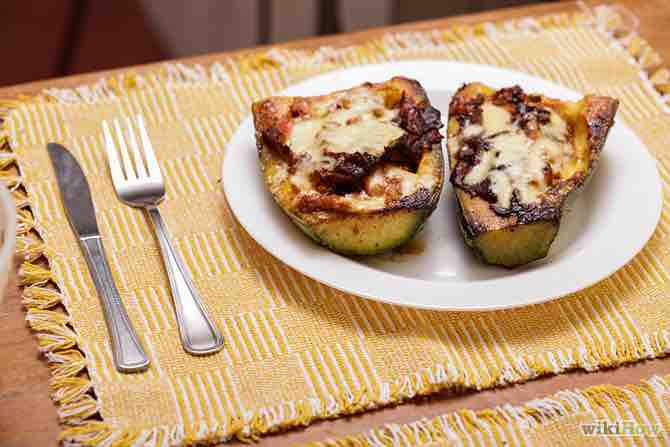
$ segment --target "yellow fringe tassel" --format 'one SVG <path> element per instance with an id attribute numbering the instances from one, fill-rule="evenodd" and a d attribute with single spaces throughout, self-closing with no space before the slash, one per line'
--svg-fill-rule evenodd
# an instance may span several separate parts
<path id="1" fill-rule="evenodd" d="M 27 233 L 33 228 L 35 224 L 34 219 L 32 213 L 29 209 L 17 209 L 17 234 L 22 235 Z"/>
<path id="2" fill-rule="evenodd" d="M 85 394 L 76 400 L 68 402 L 59 402 L 59 408 L 56 410 L 62 422 L 68 424 L 80 424 L 85 420 L 98 412 L 98 405 L 94 398 L 86 394 Z M 97 444 L 89 444 L 93 446 Z"/>
<path id="3" fill-rule="evenodd" d="M 37 333 L 38 345 L 38 349 L 42 352 L 52 352 L 56 350 L 61 350 L 73 348 L 78 344 L 78 337 L 74 332 L 65 326 L 54 325 L 49 327 L 44 327 L 44 330 L 49 330 L 52 332 L 43 332 Z"/>
<path id="4" fill-rule="evenodd" d="M 86 360 L 80 351 L 76 349 L 70 349 L 66 350 L 46 353 L 47 358 L 49 361 L 49 367 L 54 378 L 59 378 L 74 377 L 86 367 Z"/>
<path id="5" fill-rule="evenodd" d="M 4 154 L 0 154 L 0 170 L 5 170 L 15 163 L 16 159 L 16 157 L 11 153 L 2 153 Z M 2 147 L 2 144 L 3 140 L 1 136 L 0 137 L 0 147 Z"/>
<path id="6" fill-rule="evenodd" d="M 12 173 L 4 172 L 0 172 L 0 181 L 4 182 L 7 187 L 11 190 L 17 189 L 16 187 L 20 186 L 22 181 L 21 177 Z"/>
<path id="7" fill-rule="evenodd" d="M 59 377 L 51 380 L 50 384 L 52 391 L 51 398 L 62 404 L 71 402 L 80 398 L 88 392 L 92 387 L 90 380 L 86 377 Z"/>
<path id="8" fill-rule="evenodd" d="M 13 198 L 17 209 L 21 209 L 26 207 L 30 205 L 29 199 L 28 199 L 27 195 L 23 191 L 19 189 L 15 189 L 15 190 L 11 192 Z"/>
<path id="9" fill-rule="evenodd" d="M 70 322 L 70 317 L 65 313 L 58 311 L 54 311 L 36 308 L 32 308 L 27 311 L 26 319 L 31 327 L 37 331 L 48 330 L 53 326 L 63 326 Z"/>
<path id="10" fill-rule="evenodd" d="M 90 421 L 83 425 L 66 428 L 59 436 L 60 441 L 75 439 L 87 446 L 101 445 L 104 441 L 108 439 L 112 433 L 107 424 L 96 421 Z"/>
<path id="11" fill-rule="evenodd" d="M 62 302 L 62 295 L 57 290 L 38 286 L 24 287 L 22 299 L 24 305 L 29 309 L 48 309 Z"/>
<path id="12" fill-rule="evenodd" d="M 42 285 L 52 279 L 51 271 L 47 268 L 28 262 L 24 262 L 21 267 L 19 273 L 19 282 L 21 286 L 32 285 Z"/>
<path id="13" fill-rule="evenodd" d="M 39 258 L 43 255 L 45 249 L 45 245 L 35 237 L 31 236 L 17 236 L 16 241 L 16 250 L 23 256 L 24 260 L 30 262 L 34 261 Z"/>

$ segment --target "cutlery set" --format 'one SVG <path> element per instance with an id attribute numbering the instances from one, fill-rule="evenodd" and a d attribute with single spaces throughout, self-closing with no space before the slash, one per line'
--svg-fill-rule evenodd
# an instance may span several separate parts
<path id="1" fill-rule="evenodd" d="M 170 238 L 158 206 L 165 196 L 165 185 L 142 116 L 138 115 L 135 120 L 125 118 L 125 127 L 116 119 L 111 126 L 104 120 L 102 124 L 104 138 L 112 180 L 119 199 L 127 205 L 144 209 L 149 216 L 159 243 L 165 270 L 169 280 L 178 329 L 184 350 L 190 354 L 201 355 L 217 352 L 223 347 L 223 338 L 208 313 L 185 265 Z M 106 258 L 88 183 L 76 159 L 61 145 L 49 142 L 47 149 L 56 174 L 58 185 L 69 222 L 78 239 L 96 289 L 99 294 L 110 337 L 115 365 L 120 372 L 137 372 L 148 368 L 149 360 L 133 328 L 113 279 L 112 273 Z"/>

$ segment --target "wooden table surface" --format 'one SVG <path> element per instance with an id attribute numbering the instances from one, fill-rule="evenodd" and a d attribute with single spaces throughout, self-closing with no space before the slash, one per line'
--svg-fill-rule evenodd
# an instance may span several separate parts
<path id="1" fill-rule="evenodd" d="M 9 447 L 44 446 L 56 445 L 59 428 L 55 407 L 49 397 L 49 370 L 38 352 L 35 337 L 26 326 L 18 290 L 15 284 L 9 287 L 4 303 L 0 304 L 0 446 Z M 260 445 L 288 445 L 358 432 L 386 423 L 401 423 L 438 415 L 462 408 L 479 409 L 507 403 L 517 404 L 567 388 L 581 388 L 601 383 L 623 384 L 632 383 L 655 374 L 670 374 L 670 358 L 636 363 L 630 366 L 590 373 L 580 371 L 538 379 L 527 383 L 494 390 L 456 395 L 442 395 L 416 402 L 350 417 L 316 423 L 307 428 L 265 438 Z M 506 9 L 483 13 L 371 30 L 357 33 L 304 40 L 283 45 L 287 47 L 312 47 L 326 44 L 340 46 L 358 42 L 391 30 L 415 30 L 457 24 L 464 24 L 575 10 L 577 5 L 571 1 Z M 621 0 L 620 2 L 640 18 L 640 33 L 670 64 L 670 6 L 667 0 Z M 14 97 L 20 94 L 33 94 L 47 87 L 79 85 L 92 82 L 116 71 L 107 71 L 38 82 L 0 89 L 0 97 Z M 215 54 L 182 60 L 186 63 L 208 63 L 224 58 L 230 54 Z M 151 65 L 132 67 L 138 72 L 156 67 Z M 588 0 L 589 5 L 603 2 Z"/>

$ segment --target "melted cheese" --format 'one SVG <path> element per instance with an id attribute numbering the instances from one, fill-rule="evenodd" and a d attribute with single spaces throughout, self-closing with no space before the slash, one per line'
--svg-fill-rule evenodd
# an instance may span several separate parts
<path id="1" fill-rule="evenodd" d="M 366 181 L 366 186 L 363 191 L 345 195 L 342 200 L 349 204 L 354 211 L 370 211 L 386 207 L 387 188 L 393 188 L 389 185 L 398 184 L 400 187 L 400 197 L 406 197 L 416 192 L 421 188 L 425 188 L 431 190 L 435 186 L 436 180 L 435 176 L 427 173 L 425 174 L 413 173 L 396 166 L 387 165 L 379 167 L 372 172 Z"/>
<path id="2" fill-rule="evenodd" d="M 348 194 L 342 197 L 343 202 L 348 203 L 352 210 L 361 212 L 378 210 L 385 208 L 386 202 L 384 197 L 376 196 L 370 196 L 363 191 L 363 192 Z"/>
<path id="3" fill-rule="evenodd" d="M 560 172 L 562 164 L 573 155 L 573 149 L 568 139 L 568 126 L 556 112 L 550 111 L 550 122 L 540 127 L 540 138 L 535 139 L 529 138 L 516 122 L 512 122 L 512 116 L 507 110 L 486 102 L 482 107 L 482 125 L 470 124 L 462 131 L 462 139 L 480 136 L 488 141 L 488 149 L 480 154 L 478 163 L 468 172 L 464 179 L 466 185 L 476 185 L 488 179 L 491 191 L 497 196 L 496 206 L 509 209 L 514 191 L 522 204 L 531 204 L 537 202 L 542 194 L 548 187 L 545 180 L 545 166 L 550 166 L 552 172 Z M 461 139 L 459 148 L 464 144 Z"/>
<path id="4" fill-rule="evenodd" d="M 331 97 L 312 105 L 308 116 L 294 120 L 287 144 L 299 160 L 293 173 L 288 176 L 291 184 L 298 188 L 300 194 L 317 194 L 312 183 L 311 175 L 314 171 L 333 168 L 336 161 L 334 154 L 366 153 L 376 157 L 383 155 L 386 148 L 406 132 L 392 121 L 398 116 L 398 110 L 385 108 L 383 94 L 358 89 L 355 94 L 341 95 L 335 98 Z M 432 173 L 419 175 L 400 168 L 388 166 L 376 169 L 367 179 L 366 188 L 362 191 L 341 196 L 342 202 L 348 204 L 353 211 L 373 211 L 387 207 L 385 192 L 390 182 L 399 183 L 402 196 L 410 195 L 423 187 L 432 189 L 436 181 Z M 338 102 L 343 105 L 343 99 L 347 102 L 346 107 L 337 107 Z"/>
<path id="5" fill-rule="evenodd" d="M 317 142 L 320 143 L 322 150 L 326 150 L 331 153 L 367 153 L 377 157 L 383 155 L 386 147 L 395 140 L 404 134 L 403 130 L 392 124 L 373 119 L 363 119 L 350 125 L 326 127 L 317 135 Z"/>
<path id="6" fill-rule="evenodd" d="M 413 173 L 396 166 L 388 166 L 383 169 L 379 169 L 371 176 L 373 179 L 376 177 L 387 183 L 390 180 L 399 182 L 400 188 L 400 192 L 403 197 L 414 193 L 421 188 L 432 189 L 436 181 L 435 176 L 431 173 L 425 174 Z"/>
<path id="7" fill-rule="evenodd" d="M 486 102 L 482 107 L 482 119 L 483 125 L 488 133 L 489 134 L 494 134 L 503 131 L 509 130 L 509 128 L 512 118 L 511 114 L 505 109 Z"/>
<path id="8" fill-rule="evenodd" d="M 290 149 L 297 155 L 308 155 L 314 164 L 328 166 L 333 162 L 333 153 L 367 153 L 374 156 L 382 156 L 386 147 L 404 134 L 403 130 L 392 121 L 398 114 L 397 110 L 390 110 L 384 107 L 384 97 L 380 94 L 364 93 L 348 97 L 348 107 L 336 108 L 336 101 L 332 99 L 314 107 L 315 113 L 304 118 L 295 120 L 288 142 Z"/>

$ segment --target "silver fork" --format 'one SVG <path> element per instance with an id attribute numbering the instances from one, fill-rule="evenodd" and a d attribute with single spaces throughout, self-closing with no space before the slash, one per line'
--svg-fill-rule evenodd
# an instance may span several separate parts
<path id="1" fill-rule="evenodd" d="M 113 120 L 114 134 L 105 120 L 102 124 L 112 178 L 117 194 L 122 201 L 131 206 L 145 208 L 150 217 L 159 241 L 165 268 L 169 278 L 178 326 L 183 347 L 189 353 L 198 355 L 216 352 L 223 347 L 223 337 L 212 321 L 205 308 L 186 267 L 169 239 L 167 230 L 158 208 L 159 203 L 165 198 L 165 187 L 159 167 L 141 115 L 137 115 L 135 124 L 126 116 L 125 133 L 118 120 Z M 135 127 L 139 135 L 141 145 L 137 141 Z M 131 150 L 126 146 L 126 137 Z"/>

